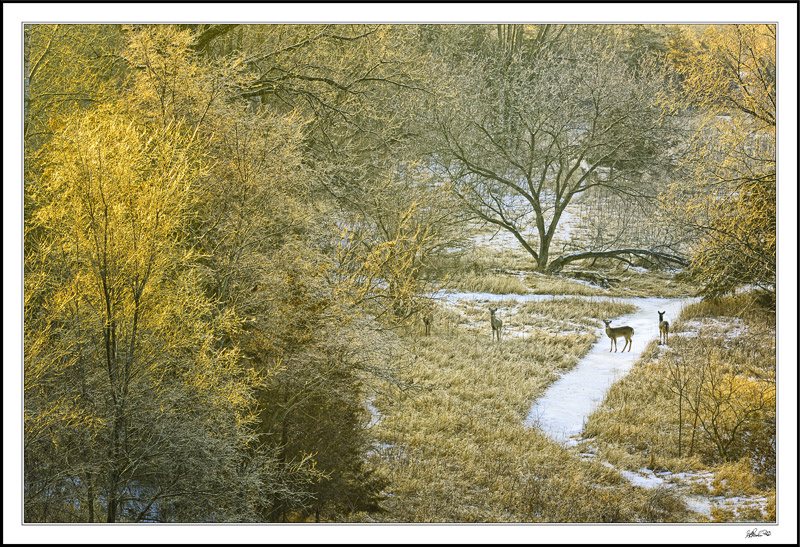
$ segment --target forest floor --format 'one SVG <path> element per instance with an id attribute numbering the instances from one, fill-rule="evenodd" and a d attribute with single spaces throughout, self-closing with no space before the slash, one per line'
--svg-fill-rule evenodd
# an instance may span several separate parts
<path id="1" fill-rule="evenodd" d="M 700 300 L 695 297 L 671 298 L 618 298 L 606 296 L 576 296 L 529 294 L 524 295 L 506 294 L 448 292 L 443 294 L 443 300 L 453 311 L 468 304 L 486 307 L 501 302 L 513 317 L 517 314 L 519 305 L 528 302 L 548 303 L 578 298 L 587 302 L 606 301 L 636 306 L 636 312 L 613 319 L 612 326 L 632 326 L 636 344 L 625 352 L 610 352 L 611 341 L 606 335 L 602 326 L 595 330 L 597 341 L 572 369 L 564 373 L 551 384 L 543 396 L 533 401 L 524 422 L 527 427 L 538 429 L 554 441 L 571 449 L 572 454 L 582 459 L 598 462 L 618 472 L 634 486 L 649 489 L 668 489 L 680 497 L 689 511 L 699 513 L 692 520 L 712 518 L 712 507 L 733 513 L 751 514 L 755 511 L 766 512 L 769 500 L 767 495 L 719 495 L 713 487 L 714 473 L 708 470 L 673 472 L 662 469 L 650 469 L 644 466 L 631 471 L 597 459 L 597 440 L 581 436 L 587 420 L 602 402 L 609 387 L 625 375 L 642 356 L 649 343 L 658 340 L 658 311 L 665 311 L 665 318 L 677 318 L 685 305 Z M 735 318 L 687 322 L 686 327 L 713 326 L 730 338 L 742 333 L 741 321 Z M 504 336 L 525 339 L 533 327 L 506 321 Z M 697 329 L 672 336 L 697 336 Z M 624 339 L 620 338 L 617 346 L 622 349 Z M 564 327 L 556 327 L 553 331 L 561 331 Z"/>
<path id="2" fill-rule="evenodd" d="M 388 480 L 386 514 L 366 519 L 395 522 L 584 522 L 628 521 L 653 522 L 765 521 L 774 513 L 774 492 L 729 487 L 712 470 L 696 464 L 667 468 L 642 454 L 632 454 L 584 432 L 585 423 L 603 402 L 609 388 L 632 369 L 651 359 L 658 336 L 658 310 L 675 324 L 682 308 L 698 299 L 690 296 L 692 290 L 672 275 L 632 268 L 612 272 L 616 286 L 607 287 L 567 277 L 544 276 L 525 269 L 512 269 L 521 259 L 511 240 L 502 245 L 484 235 L 478 238 L 470 273 L 455 277 L 435 295 L 438 305 L 432 336 L 422 336 L 421 325 L 408 336 L 417 357 L 404 369 L 414 389 L 398 398 L 396 394 L 378 394 L 371 400 L 372 426 L 377 442 L 373 456 L 381 475 Z M 611 327 L 627 325 L 635 328 L 631 352 L 609 352 L 610 340 L 605 334 L 601 319 L 612 319 Z M 735 317 L 707 319 L 729 337 L 745 330 Z M 491 339 L 488 306 L 495 307 L 504 323 L 502 343 Z M 672 335 L 692 337 L 701 321 L 694 320 Z M 550 501 L 553 495 L 564 495 L 561 504 Z M 552 476 L 542 471 L 543 466 L 552 467 Z M 598 490 L 605 494 L 593 505 Z"/>

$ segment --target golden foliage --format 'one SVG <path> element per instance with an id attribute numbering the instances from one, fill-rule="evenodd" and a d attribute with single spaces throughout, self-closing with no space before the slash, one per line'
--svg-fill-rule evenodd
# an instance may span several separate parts
<path id="1" fill-rule="evenodd" d="M 676 109 L 695 108 L 700 112 L 684 164 L 685 178 L 664 195 L 664 201 L 674 220 L 694 233 L 691 265 L 695 278 L 709 295 L 723 294 L 738 286 L 753 284 L 774 294 L 776 267 L 776 172 L 775 168 L 776 110 L 776 50 L 774 25 L 727 25 L 719 28 L 709 26 L 693 53 L 679 62 L 679 72 L 683 77 L 683 95 L 675 105 Z"/>

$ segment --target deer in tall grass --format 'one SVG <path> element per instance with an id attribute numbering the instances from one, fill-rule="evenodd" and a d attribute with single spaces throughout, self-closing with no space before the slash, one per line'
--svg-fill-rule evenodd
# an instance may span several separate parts
<path id="1" fill-rule="evenodd" d="M 602 319 L 606 326 L 605 331 L 611 340 L 610 353 L 612 347 L 616 353 L 617 349 L 617 337 L 624 337 L 626 341 L 622 351 L 623 353 L 628 346 L 628 352 L 632 346 L 632 337 L 634 333 L 634 329 L 630 326 L 614 327 L 610 327 L 611 320 Z"/>
<path id="2" fill-rule="evenodd" d="M 659 344 L 663 343 L 668 344 L 669 322 L 663 319 L 665 312 L 658 311 L 659 317 Z"/>
<path id="3" fill-rule="evenodd" d="M 495 335 L 499 343 L 501 339 L 502 329 L 503 324 L 502 320 L 496 317 L 495 314 L 498 309 L 489 307 L 490 315 L 490 322 L 492 330 L 492 338 L 494 341 Z"/>
<path id="4" fill-rule="evenodd" d="M 424 325 L 425 331 L 425 335 L 428 336 L 431 334 L 431 330 L 433 319 L 434 309 L 431 307 L 424 309 L 422 316 L 422 321 Z"/>

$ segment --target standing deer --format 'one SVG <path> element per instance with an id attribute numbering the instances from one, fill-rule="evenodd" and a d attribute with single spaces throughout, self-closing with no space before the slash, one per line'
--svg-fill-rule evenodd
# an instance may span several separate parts
<path id="1" fill-rule="evenodd" d="M 659 317 L 659 331 L 660 335 L 659 340 L 659 344 L 663 343 L 667 344 L 668 340 L 669 326 L 669 322 L 663 319 L 665 312 L 658 311 Z"/>
<path id="2" fill-rule="evenodd" d="M 422 316 L 422 320 L 424 324 L 425 330 L 425 335 L 430 336 L 433 319 L 433 308 L 429 308 L 424 311 Z"/>
<path id="3" fill-rule="evenodd" d="M 610 328 L 610 320 L 602 319 L 606 326 L 605 332 L 611 340 L 610 353 L 612 346 L 615 352 L 617 351 L 617 338 L 621 336 L 625 338 L 626 342 L 622 351 L 624 352 L 626 347 L 628 347 L 628 352 L 632 346 L 632 337 L 634 333 L 634 328 L 626 326 Z"/>
<path id="4" fill-rule="evenodd" d="M 495 316 L 496 308 L 489 307 L 490 315 L 490 322 L 492 330 L 492 339 L 494 339 L 496 335 L 498 343 L 501 339 L 503 321 L 500 319 Z"/>

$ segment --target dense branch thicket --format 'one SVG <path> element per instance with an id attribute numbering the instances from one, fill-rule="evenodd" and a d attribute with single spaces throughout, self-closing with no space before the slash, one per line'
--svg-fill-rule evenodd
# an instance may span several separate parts
<path id="1" fill-rule="evenodd" d="M 381 482 L 371 479 L 362 457 L 367 447 L 364 385 L 376 381 L 393 381 L 390 330 L 399 317 L 386 311 L 407 309 L 426 290 L 419 271 L 441 240 L 433 201 L 401 199 L 425 191 L 425 183 L 408 168 L 391 171 L 402 136 L 392 137 L 394 120 L 375 105 L 387 100 L 383 85 L 415 85 L 382 54 L 396 37 L 393 30 L 378 27 L 341 29 L 300 27 L 185 28 L 165 26 L 89 27 L 30 26 L 25 29 L 30 63 L 26 76 L 26 378 L 25 389 L 26 519 L 30 521 L 249 521 L 323 518 L 376 507 Z M 353 171 L 352 208 L 316 188 L 346 174 Z M 386 168 L 386 172 L 359 170 L 366 154 Z M 361 195 L 357 189 L 388 178 L 394 182 Z M 346 44 L 352 56 L 344 58 L 329 47 Z M 106 85 L 87 87 L 86 74 Z"/>
<path id="2" fill-rule="evenodd" d="M 719 296 L 746 285 L 757 287 L 775 298 L 777 257 L 776 220 L 777 203 L 776 170 L 776 30 L 774 25 L 732 25 L 719 28 L 711 27 L 697 40 L 688 35 L 675 46 L 674 62 L 682 79 L 682 93 L 673 97 L 676 112 L 690 108 L 697 112 L 692 126 L 695 130 L 687 144 L 687 152 L 682 161 L 682 174 L 663 198 L 674 220 L 692 231 L 694 236 L 691 247 L 691 272 L 707 296 Z"/>

